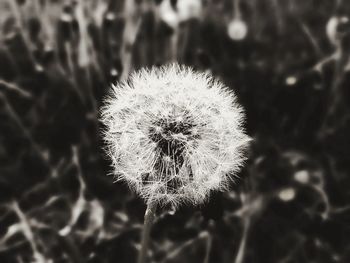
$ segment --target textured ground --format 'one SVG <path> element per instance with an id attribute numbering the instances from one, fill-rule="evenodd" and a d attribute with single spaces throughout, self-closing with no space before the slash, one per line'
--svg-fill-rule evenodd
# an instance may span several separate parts
<path id="1" fill-rule="evenodd" d="M 209 202 L 201 207 L 181 207 L 176 213 L 170 208 L 162 209 L 152 231 L 152 252 L 149 259 L 154 262 L 286 262 L 350 262 L 350 90 L 350 30 L 349 19 L 350 5 L 347 1 L 315 0 L 251 0 L 239 2 L 222 0 L 191 1 L 128 1 L 129 5 L 123 6 L 123 1 L 79 1 L 1 0 L 0 5 L 0 262 L 135 262 L 145 206 L 124 184 L 113 182 L 113 176 L 106 176 L 111 170 L 101 148 L 100 125 L 97 118 L 99 106 L 111 83 L 125 77 L 131 69 L 178 60 L 201 70 L 209 70 L 234 90 L 247 111 L 247 131 L 254 139 L 248 162 L 236 184 L 232 185 L 230 192 L 213 194 Z M 242 23 L 232 25 L 234 18 Z M 228 33 L 228 25 L 236 26 Z"/>

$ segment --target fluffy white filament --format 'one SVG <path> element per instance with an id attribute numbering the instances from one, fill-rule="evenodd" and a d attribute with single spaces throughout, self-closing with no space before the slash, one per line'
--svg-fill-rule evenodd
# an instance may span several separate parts
<path id="1" fill-rule="evenodd" d="M 114 168 L 114 172 L 118 178 L 125 181 L 148 202 L 172 203 L 176 205 L 182 202 L 200 203 L 204 201 L 211 190 L 222 190 L 226 188 L 230 179 L 241 167 L 245 158 L 244 153 L 250 139 L 244 132 L 242 125 L 244 118 L 242 108 L 237 104 L 235 95 L 220 82 L 207 73 L 194 72 L 191 68 L 175 64 L 157 68 L 143 69 L 133 73 L 127 80 L 114 87 L 102 110 L 102 121 L 105 125 L 104 136 L 107 146 L 107 152 L 112 160 Z"/>

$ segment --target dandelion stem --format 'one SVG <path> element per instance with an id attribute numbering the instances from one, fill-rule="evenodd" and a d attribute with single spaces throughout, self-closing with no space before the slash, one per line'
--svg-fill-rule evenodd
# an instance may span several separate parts
<path id="1" fill-rule="evenodd" d="M 144 218 L 144 225 L 141 240 L 141 249 L 139 253 L 138 259 L 137 263 L 145 263 L 146 261 L 148 248 L 150 241 L 150 233 L 151 227 L 155 218 L 155 210 L 156 206 L 153 202 L 149 202 L 147 206 L 147 207 Z"/>

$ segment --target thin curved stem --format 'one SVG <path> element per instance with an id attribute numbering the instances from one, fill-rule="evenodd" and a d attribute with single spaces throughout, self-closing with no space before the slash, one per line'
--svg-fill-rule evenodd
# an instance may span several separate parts
<path id="1" fill-rule="evenodd" d="M 240 0 L 233 0 L 234 16 L 235 19 L 240 19 L 241 17 L 240 2 Z"/>
<path id="2" fill-rule="evenodd" d="M 138 256 L 138 263 L 145 263 L 147 258 L 147 254 L 150 241 L 150 231 L 155 218 L 155 213 L 156 205 L 153 203 L 148 203 L 144 218 L 144 225 L 141 240 L 141 249 Z"/>

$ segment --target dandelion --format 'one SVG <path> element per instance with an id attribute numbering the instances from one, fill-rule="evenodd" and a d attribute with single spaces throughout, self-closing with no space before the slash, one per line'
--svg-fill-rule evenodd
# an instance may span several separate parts
<path id="1" fill-rule="evenodd" d="M 193 18 L 200 18 L 200 17 L 202 13 L 202 2 L 199 0 L 178 0 L 177 3 L 177 8 L 179 15 L 181 21 L 185 21 L 189 20 Z"/>
<path id="2" fill-rule="evenodd" d="M 326 27 L 326 33 L 329 40 L 334 46 L 337 46 L 341 37 L 342 33 L 340 32 L 342 31 L 341 28 L 348 24 L 349 24 L 349 18 L 345 16 L 332 16 L 328 21 Z"/>
<path id="3" fill-rule="evenodd" d="M 243 126 L 244 114 L 242 108 L 237 104 L 235 95 L 219 81 L 215 79 L 208 73 L 197 73 L 190 68 L 174 64 L 158 68 L 142 69 L 133 73 L 127 80 L 114 87 L 102 110 L 102 121 L 105 125 L 104 137 L 107 145 L 107 152 L 112 160 L 115 173 L 118 179 L 124 181 L 142 197 L 146 200 L 148 207 L 145 218 L 145 225 L 154 215 L 154 207 L 158 204 L 171 204 L 175 206 L 184 202 L 198 204 L 206 200 L 212 190 L 223 190 L 227 188 L 231 178 L 241 167 L 245 158 L 244 153 L 250 139 L 244 132 Z M 144 237 L 148 243 L 148 229 L 144 229 Z"/>
<path id="4" fill-rule="evenodd" d="M 232 19 L 229 23 L 227 27 L 227 31 L 228 35 L 232 40 L 236 41 L 240 41 L 246 38 L 248 31 L 248 27 L 246 23 L 242 18 L 242 15 L 240 7 L 240 0 L 234 0 L 233 3 L 234 10 L 233 12 L 234 14 Z"/>
<path id="5" fill-rule="evenodd" d="M 234 94 L 207 73 L 196 73 L 190 68 L 174 65 L 159 68 L 143 69 L 132 74 L 128 80 L 113 88 L 112 94 L 107 100 L 102 110 L 102 120 L 107 128 L 104 134 L 108 147 L 107 151 L 113 162 L 115 173 L 119 179 L 126 181 L 129 185 L 147 201 L 177 204 L 183 202 L 199 203 L 205 200 L 211 190 L 221 190 L 227 187 L 231 174 L 238 171 L 244 159 L 243 151 L 247 145 L 249 138 L 244 132 L 242 126 L 244 118 L 242 109 L 237 103 Z"/>
<path id="6" fill-rule="evenodd" d="M 159 7 L 159 13 L 161 20 L 165 22 L 168 25 L 173 28 L 177 28 L 181 22 L 184 22 L 194 18 L 197 19 L 201 17 L 202 13 L 202 4 L 200 0 L 177 0 L 175 8 L 172 4 L 170 0 L 163 0 Z"/>
<path id="7" fill-rule="evenodd" d="M 246 24 L 243 20 L 235 18 L 229 23 L 228 28 L 228 34 L 231 39 L 236 41 L 240 41 L 244 39 L 247 35 L 248 31 L 248 28 Z"/>

